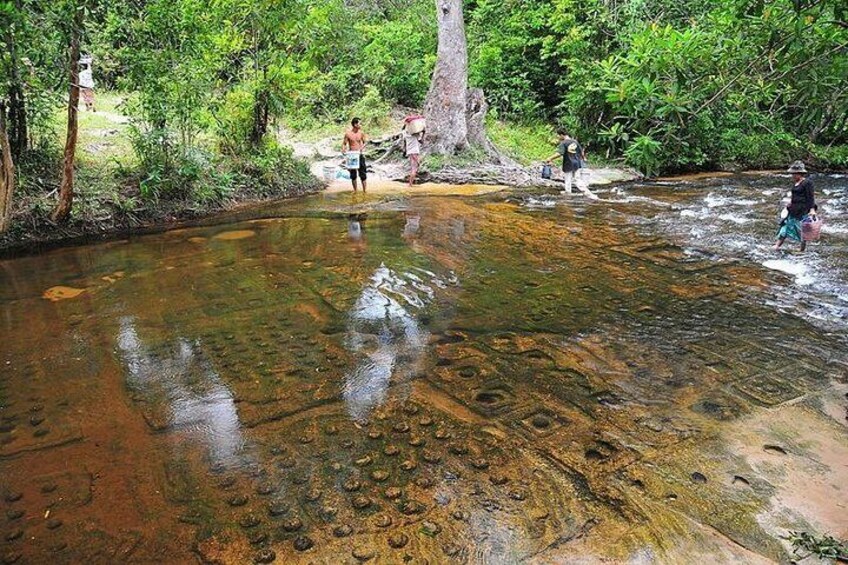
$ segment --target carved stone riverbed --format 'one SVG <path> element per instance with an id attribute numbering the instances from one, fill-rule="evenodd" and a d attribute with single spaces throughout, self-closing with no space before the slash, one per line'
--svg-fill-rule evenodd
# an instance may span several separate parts
<path id="1" fill-rule="evenodd" d="M 846 429 L 848 374 L 848 181 L 838 177 L 815 177 L 827 223 L 823 240 L 803 255 L 770 251 L 778 200 L 789 179 L 770 175 L 623 185 L 599 190 L 600 201 L 530 192 L 434 194 L 325 195 L 248 213 L 230 223 L 58 250 L 0 261 L 0 559 L 5 563 L 219 562 L 224 563 L 401 563 L 784 562 L 790 559 L 787 531 L 848 536 L 848 435 Z"/>

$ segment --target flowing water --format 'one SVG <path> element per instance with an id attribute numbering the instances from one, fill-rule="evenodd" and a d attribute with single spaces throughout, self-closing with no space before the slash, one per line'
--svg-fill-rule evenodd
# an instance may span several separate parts
<path id="1" fill-rule="evenodd" d="M 822 241 L 803 253 L 770 251 L 780 197 L 789 179 L 764 175 L 622 185 L 599 191 L 600 201 L 535 193 L 436 194 L 325 195 L 250 213 L 264 218 L 64 249 L 0 262 L 0 502 L 3 563 L 86 562 L 473 563 L 787 561 L 790 548 L 781 536 L 793 529 L 847 537 L 848 439 L 846 432 L 848 365 L 848 178 L 815 177 L 826 225 Z"/>

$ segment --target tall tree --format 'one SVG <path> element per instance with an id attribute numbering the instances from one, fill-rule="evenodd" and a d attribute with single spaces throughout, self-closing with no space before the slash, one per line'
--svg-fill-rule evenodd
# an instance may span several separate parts
<path id="1" fill-rule="evenodd" d="M 15 184 L 15 174 L 12 156 L 12 150 L 6 128 L 6 108 L 4 103 L 0 102 L 0 234 L 8 230 L 12 207 L 12 200 Z"/>
<path id="2" fill-rule="evenodd" d="M 81 6 L 77 6 L 74 13 L 70 35 L 69 63 L 70 75 L 70 89 L 68 105 L 67 134 L 64 152 L 62 179 L 59 191 L 59 201 L 52 214 L 53 221 L 62 222 L 67 220 L 70 215 L 73 201 L 74 187 L 74 174 L 75 156 L 78 133 L 78 106 L 80 94 L 79 79 L 80 38 L 82 28 L 84 10 Z"/>
<path id="3" fill-rule="evenodd" d="M 467 44 L 463 16 L 462 0 L 436 0 L 438 28 L 438 39 L 437 58 L 430 87 L 425 104 L 425 112 L 428 122 L 428 134 L 427 151 L 431 153 L 450 154 L 460 151 L 468 145 L 466 113 L 467 108 L 468 70 Z"/>
<path id="4" fill-rule="evenodd" d="M 8 134 L 10 139 L 12 156 L 17 160 L 28 147 L 28 126 L 24 88 L 20 68 L 20 59 L 16 32 L 22 28 L 25 17 L 21 0 L 16 0 L 8 4 L 0 17 L 5 29 L 2 38 L 5 44 L 7 56 L 0 59 L 6 63 L 6 72 L 8 79 L 7 93 L 8 99 Z"/>

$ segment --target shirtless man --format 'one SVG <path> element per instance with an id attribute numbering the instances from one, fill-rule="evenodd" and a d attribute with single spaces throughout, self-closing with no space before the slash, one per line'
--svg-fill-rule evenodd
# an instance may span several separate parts
<path id="1" fill-rule="evenodd" d="M 351 120 L 351 128 L 345 134 L 342 145 L 342 153 L 345 154 L 349 151 L 356 151 L 360 152 L 359 168 L 349 170 L 354 192 L 358 190 L 357 181 L 357 176 L 361 179 L 363 192 L 366 192 L 366 186 L 367 176 L 365 159 L 363 152 L 367 139 L 361 127 L 359 118 L 356 117 Z"/>

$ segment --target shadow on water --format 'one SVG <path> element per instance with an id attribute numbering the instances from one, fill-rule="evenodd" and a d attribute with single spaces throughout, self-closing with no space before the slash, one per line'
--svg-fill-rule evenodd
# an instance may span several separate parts
<path id="1" fill-rule="evenodd" d="M 844 510 L 837 488 L 846 482 L 845 395 L 848 390 L 845 321 L 844 179 L 816 178 L 827 227 L 823 241 L 803 256 L 770 252 L 777 197 L 785 178 L 727 177 L 624 186 L 601 190 L 602 201 L 547 195 L 321 197 L 305 200 L 289 216 L 179 231 L 0 262 L 0 364 L 0 502 L 7 518 L 0 538 L 4 562 L 86 561 L 321 562 L 394 562 L 545 563 L 571 560 L 760 562 L 788 558 L 780 536 L 789 528 L 844 534 Z"/>

